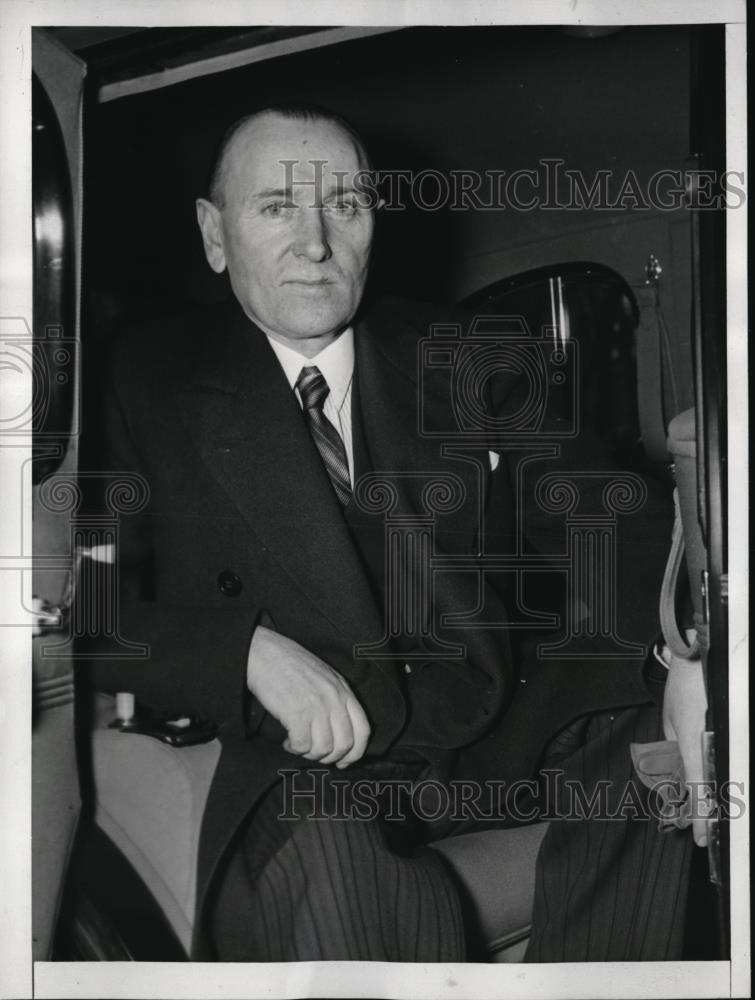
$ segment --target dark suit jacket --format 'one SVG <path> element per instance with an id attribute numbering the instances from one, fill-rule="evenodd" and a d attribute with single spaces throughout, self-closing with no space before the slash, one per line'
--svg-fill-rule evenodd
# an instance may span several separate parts
<path id="1" fill-rule="evenodd" d="M 432 761 L 464 747 L 456 762 L 460 772 L 514 779 L 531 775 L 546 739 L 582 712 L 647 701 L 641 670 L 643 659 L 538 662 L 534 655 L 515 663 L 507 628 L 456 627 L 439 633 L 467 647 L 464 660 L 428 664 L 407 675 L 395 661 L 354 658 L 354 647 L 382 638 L 383 621 L 330 484 L 295 399 L 266 339 L 234 302 L 122 340 L 115 347 L 104 399 L 107 469 L 139 472 L 150 486 L 146 511 L 123 519 L 119 547 L 121 587 L 120 629 L 124 638 L 149 643 L 150 657 L 142 662 L 102 661 L 96 665 L 96 685 L 106 690 L 132 690 L 145 704 L 213 719 L 219 724 L 223 750 L 204 817 L 199 860 L 198 906 L 225 846 L 258 797 L 276 780 L 276 769 L 303 763 L 249 729 L 250 696 L 245 687 L 246 660 L 252 631 L 262 621 L 307 647 L 345 676 L 364 706 L 373 728 L 367 756 L 379 757 L 398 744 L 417 746 Z M 506 454 L 494 473 L 483 450 L 475 461 L 441 455 L 439 440 L 418 434 L 418 349 L 431 324 L 447 318 L 448 313 L 386 300 L 365 311 L 355 326 L 357 396 L 372 467 L 375 471 L 425 473 L 450 471 L 462 480 L 467 498 L 457 511 L 436 518 L 436 552 L 470 555 L 480 551 L 482 522 L 486 552 L 507 551 L 514 533 L 513 491 Z M 656 634 L 655 605 L 670 521 L 648 536 L 646 519 L 631 528 L 627 542 L 633 557 L 621 568 L 619 590 L 623 638 L 647 642 Z M 436 590 L 436 612 L 484 610 L 484 619 L 505 627 L 507 611 L 492 574 L 481 586 L 477 572 L 439 573 Z M 426 422 L 448 425 L 447 372 L 427 373 L 421 402 Z M 505 411 L 518 391 L 514 377 L 500 379 L 489 391 L 491 408 Z M 545 551 L 553 552 L 558 530 L 530 504 L 533 534 L 542 529 Z M 418 478 L 401 486 L 400 511 L 421 510 Z M 596 456 L 573 441 L 560 459 L 572 467 L 593 463 Z M 666 514 L 659 505 L 651 513 L 657 525 Z M 229 571 L 241 584 L 224 590 Z"/>

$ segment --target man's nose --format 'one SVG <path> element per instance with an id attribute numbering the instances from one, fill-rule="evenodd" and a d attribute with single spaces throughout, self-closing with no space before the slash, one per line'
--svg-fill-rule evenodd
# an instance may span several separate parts
<path id="1" fill-rule="evenodd" d="M 300 210 L 297 214 L 297 231 L 293 249 L 295 254 L 316 262 L 327 260 L 331 255 L 331 249 L 329 245 L 326 222 L 322 209 L 313 207 Z"/>

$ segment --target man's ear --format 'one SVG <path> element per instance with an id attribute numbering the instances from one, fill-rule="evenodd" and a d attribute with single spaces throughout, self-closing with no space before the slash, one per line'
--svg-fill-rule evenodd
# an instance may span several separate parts
<path id="1" fill-rule="evenodd" d="M 226 264 L 221 221 L 219 209 L 211 202 L 203 198 L 198 198 L 196 202 L 197 220 L 202 236 L 206 258 L 211 268 L 217 273 L 221 273 L 225 270 Z"/>

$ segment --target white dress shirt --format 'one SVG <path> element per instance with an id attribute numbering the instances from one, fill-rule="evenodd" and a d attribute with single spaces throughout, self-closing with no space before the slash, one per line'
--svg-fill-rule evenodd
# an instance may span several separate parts
<path id="1" fill-rule="evenodd" d="M 330 390 L 323 405 L 323 413 L 339 434 L 345 446 L 350 482 L 354 486 L 354 471 L 351 408 L 352 386 L 354 366 L 354 341 L 353 328 L 349 327 L 315 357 L 310 358 L 268 336 L 268 340 L 300 405 L 302 401 L 295 386 L 302 368 L 316 366 L 324 377 Z"/>

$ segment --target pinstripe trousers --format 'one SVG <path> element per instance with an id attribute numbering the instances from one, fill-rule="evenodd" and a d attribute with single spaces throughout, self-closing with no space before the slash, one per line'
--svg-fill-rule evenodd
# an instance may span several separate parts
<path id="1" fill-rule="evenodd" d="M 273 787 L 250 817 L 228 859 L 212 910 L 210 934 L 218 961 L 372 960 L 417 962 L 462 961 L 466 950 L 459 898 L 442 859 L 428 847 L 416 846 L 417 832 L 412 822 L 387 822 L 382 819 L 339 819 L 334 784 L 344 777 L 336 772 L 333 785 L 327 780 L 319 787 L 317 805 L 291 802 L 282 783 Z M 416 766 L 386 764 L 352 770 L 353 780 L 414 780 L 419 772 Z"/>
<path id="2" fill-rule="evenodd" d="M 659 830 L 654 796 L 637 781 L 630 758 L 629 743 L 650 743 L 663 738 L 660 708 L 652 704 L 615 713 L 600 713 L 587 720 L 580 746 L 559 760 L 557 752 L 546 764 L 559 774 L 553 812 L 562 818 L 552 819 L 538 855 L 532 932 L 525 961 L 537 962 L 580 961 L 660 961 L 681 959 L 693 841 L 690 829 Z M 582 819 L 570 815 L 574 810 L 568 782 L 578 785 L 588 795 L 593 795 L 601 782 L 606 793 L 599 813 Z"/>
<path id="3" fill-rule="evenodd" d="M 465 941 L 460 888 L 442 858 L 423 843 L 433 836 L 410 821 L 399 824 L 378 817 L 365 821 L 331 819 L 327 807 L 318 818 L 279 819 L 290 806 L 280 785 L 271 791 L 249 818 L 229 856 L 212 905 L 209 930 L 218 961 L 360 960 L 425 962 L 458 961 L 480 950 L 477 942 Z M 591 717 L 552 745 L 547 761 L 547 784 L 555 774 L 578 784 L 588 799 L 601 781 L 608 790 L 603 804 L 615 818 L 575 818 L 562 781 L 544 807 L 550 825 L 538 855 L 532 928 L 526 962 L 675 960 L 681 956 L 692 840 L 689 830 L 661 833 L 648 808 L 648 792 L 633 776 L 628 742 L 649 742 L 660 738 L 660 709 L 650 705 Z M 417 770 L 396 765 L 393 776 L 417 777 Z M 470 833 L 469 821 L 453 832 Z"/>

